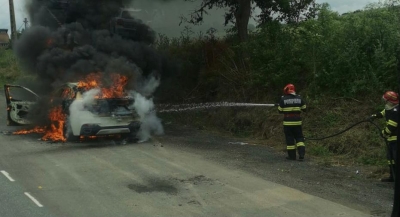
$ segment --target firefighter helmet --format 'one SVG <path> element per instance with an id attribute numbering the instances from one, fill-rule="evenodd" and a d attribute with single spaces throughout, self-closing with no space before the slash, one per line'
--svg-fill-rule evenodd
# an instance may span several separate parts
<path id="1" fill-rule="evenodd" d="M 393 91 L 387 91 L 383 94 L 382 99 L 385 101 L 395 104 L 399 104 L 399 97 L 397 93 Z"/>
<path id="2" fill-rule="evenodd" d="M 295 93 L 295 86 L 292 84 L 287 84 L 284 88 L 283 90 L 284 94 L 291 94 Z"/>

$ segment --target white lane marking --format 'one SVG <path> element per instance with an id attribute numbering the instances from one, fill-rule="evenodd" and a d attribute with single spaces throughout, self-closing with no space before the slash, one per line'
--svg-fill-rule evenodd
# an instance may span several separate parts
<path id="1" fill-rule="evenodd" d="M 16 181 L 13 179 L 12 178 L 6 171 L 2 170 L 3 171 L 0 171 L 2 174 L 12 182 Z"/>
<path id="2" fill-rule="evenodd" d="M 41 205 L 40 202 L 37 200 L 27 192 L 23 193 L 29 198 L 39 207 L 43 207 L 42 203 Z"/>

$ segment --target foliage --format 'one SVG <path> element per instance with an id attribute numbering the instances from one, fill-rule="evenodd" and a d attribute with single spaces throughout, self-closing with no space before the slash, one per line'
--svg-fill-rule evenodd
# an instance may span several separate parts
<path id="1" fill-rule="evenodd" d="M 191 13 L 189 19 L 182 17 L 182 20 L 194 24 L 202 23 L 203 17 L 207 14 L 207 10 L 214 8 L 223 8 L 227 9 L 224 17 L 225 19 L 225 25 L 232 23 L 235 25 L 240 41 L 246 41 L 248 37 L 248 23 L 252 13 L 254 13 L 255 8 L 261 9 L 261 13 L 257 17 L 261 23 L 267 22 L 273 20 L 277 20 L 289 23 L 297 23 L 305 19 L 313 18 L 315 15 L 315 9 L 317 5 L 314 0 L 301 0 L 297 1 L 277 0 L 202 0 L 200 6 Z M 187 1 L 194 1 L 192 0 L 184 0 Z"/>
<path id="2" fill-rule="evenodd" d="M 307 152 L 312 155 L 317 156 L 324 157 L 329 156 L 331 155 L 331 151 L 330 153 L 329 149 L 322 145 L 312 145 L 314 146 L 310 146 L 306 149 L 308 150 Z"/>
<path id="3" fill-rule="evenodd" d="M 6 83 L 7 82 L 11 82 L 15 80 L 21 73 L 20 69 L 18 65 L 18 62 L 16 58 L 12 52 L 12 50 L 6 50 L 0 49 L 0 85 L 2 85 Z"/>
<path id="4" fill-rule="evenodd" d="M 253 36 L 246 46 L 250 53 L 254 85 L 262 85 L 272 87 L 282 87 L 285 83 L 292 82 L 302 89 L 308 89 L 308 93 L 313 94 L 325 93 L 349 97 L 353 97 L 359 94 L 375 91 L 381 91 L 397 87 L 397 75 L 396 71 L 397 61 L 396 56 L 400 32 L 399 19 L 399 11 L 381 4 L 372 5 L 364 11 L 342 15 L 330 10 L 329 5 L 323 4 L 319 9 L 317 19 L 309 20 L 298 25 L 287 25 L 276 22 L 267 23 L 257 32 Z"/>

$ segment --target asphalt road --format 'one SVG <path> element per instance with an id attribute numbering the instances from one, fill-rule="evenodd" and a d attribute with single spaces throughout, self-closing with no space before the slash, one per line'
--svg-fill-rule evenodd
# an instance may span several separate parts
<path id="1" fill-rule="evenodd" d="M 52 216 L 75 217 L 158 216 L 314 216 L 370 216 L 370 213 L 363 212 L 280 184 L 275 183 L 240 168 L 233 168 L 218 161 L 207 159 L 207 151 L 198 150 L 193 152 L 181 141 L 174 141 L 173 136 L 168 139 L 156 138 L 148 142 L 136 144 L 116 145 L 109 141 L 94 143 L 50 143 L 38 140 L 40 135 L 14 135 L 0 134 L 0 216 Z M 5 115 L 0 116 L 1 131 L 14 130 L 5 125 Z M 0 106 L 4 106 L 4 100 L 0 98 Z"/>

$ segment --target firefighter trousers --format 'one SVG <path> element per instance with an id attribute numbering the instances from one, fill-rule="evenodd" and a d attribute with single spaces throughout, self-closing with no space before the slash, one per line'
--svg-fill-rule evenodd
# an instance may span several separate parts
<path id="1" fill-rule="evenodd" d="M 305 147 L 304 138 L 302 130 L 302 125 L 298 125 L 290 126 L 284 125 L 284 132 L 286 141 L 288 157 L 291 159 L 295 160 L 296 158 L 296 149 L 297 149 L 299 157 L 299 159 L 304 159 L 305 151 Z"/>
<path id="2" fill-rule="evenodd" d="M 393 178 L 395 177 L 395 166 L 397 161 L 396 157 L 397 153 L 397 140 L 393 140 L 395 141 L 387 141 L 388 148 L 387 155 L 388 164 L 390 169 L 390 177 Z"/>

